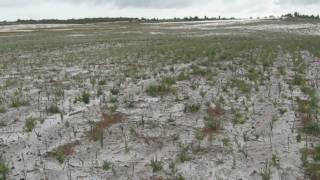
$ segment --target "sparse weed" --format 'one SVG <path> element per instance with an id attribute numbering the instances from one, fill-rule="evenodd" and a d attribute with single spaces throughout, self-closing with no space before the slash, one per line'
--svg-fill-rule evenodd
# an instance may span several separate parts
<path id="1" fill-rule="evenodd" d="M 31 117 L 27 119 L 26 118 L 25 127 L 25 128 L 27 132 L 31 132 L 35 127 L 37 123 L 37 121 L 40 119 Z"/>
<path id="2" fill-rule="evenodd" d="M 161 171 L 163 168 L 163 162 L 158 160 L 159 159 L 155 158 L 151 160 L 151 165 L 153 173 L 155 173 Z"/>
<path id="3" fill-rule="evenodd" d="M 9 167 L 7 166 L 5 162 L 1 161 L 0 162 L 0 180 L 6 180 L 7 175 L 9 171 Z"/>
<path id="4" fill-rule="evenodd" d="M 81 95 L 74 100 L 74 104 L 75 103 L 79 101 L 82 102 L 86 104 L 89 104 L 90 102 L 90 94 L 87 92 L 83 91 Z"/>
<path id="5" fill-rule="evenodd" d="M 10 103 L 11 107 L 16 108 L 23 106 L 25 106 L 29 105 L 29 101 L 25 99 L 17 97 L 15 97 L 11 99 L 11 105 Z"/>
<path id="6" fill-rule="evenodd" d="M 75 142 L 70 143 L 62 145 L 63 146 L 60 146 L 54 150 L 55 151 L 49 153 L 49 154 L 54 156 L 60 164 L 64 163 L 66 157 L 71 155 L 72 154 L 74 150 L 73 150 L 75 146 L 79 145 L 80 143 L 79 141 L 75 141 Z"/>
<path id="7" fill-rule="evenodd" d="M 187 148 L 183 148 L 179 154 L 178 155 L 178 161 L 182 163 L 187 162 L 185 161 L 190 161 L 191 159 L 191 158 L 188 153 L 188 149 Z"/>
<path id="8" fill-rule="evenodd" d="M 223 145 L 226 147 L 230 145 L 230 138 L 228 137 L 226 137 L 222 139 Z"/>
<path id="9" fill-rule="evenodd" d="M 47 112 L 53 114 L 57 114 L 61 112 L 58 106 L 54 104 L 51 104 L 47 110 Z"/>
<path id="10" fill-rule="evenodd" d="M 229 85 L 233 88 L 237 88 L 239 90 L 243 93 L 247 94 L 250 93 L 251 89 L 251 85 L 247 84 L 244 80 L 234 79 L 232 79 Z"/>
<path id="11" fill-rule="evenodd" d="M 81 96 L 80 100 L 86 104 L 89 104 L 90 102 L 90 94 L 86 92 L 83 92 Z"/>
<path id="12" fill-rule="evenodd" d="M 271 168 L 269 163 L 267 160 L 264 164 L 264 167 L 261 169 L 260 174 L 262 178 L 262 180 L 271 180 L 272 176 Z"/>
<path id="13" fill-rule="evenodd" d="M 6 113 L 7 110 L 5 106 L 0 106 L 0 115 L 2 113 Z"/>
<path id="14" fill-rule="evenodd" d="M 102 79 L 98 81 L 98 85 L 102 86 L 105 85 L 106 85 L 106 79 Z"/>
<path id="15" fill-rule="evenodd" d="M 185 107 L 184 112 L 188 113 L 187 112 L 195 113 L 199 111 L 201 106 L 200 104 L 186 104 Z"/>
<path id="16" fill-rule="evenodd" d="M 60 151 L 55 152 L 55 157 L 58 161 L 60 164 L 64 163 L 65 159 L 65 156 L 63 152 L 59 150 Z"/>
<path id="17" fill-rule="evenodd" d="M 112 95 L 118 95 L 120 93 L 119 89 L 115 88 L 112 88 L 110 91 Z"/>
<path id="18" fill-rule="evenodd" d="M 185 179 L 181 173 L 176 177 L 176 180 L 185 180 Z"/>
<path id="19" fill-rule="evenodd" d="M 165 95 L 167 94 L 171 91 L 170 87 L 167 87 L 169 86 L 162 84 L 158 84 L 160 85 L 151 85 L 147 87 L 146 92 L 149 96 L 154 96 L 152 97 Z"/>
<path id="20" fill-rule="evenodd" d="M 161 84 L 168 85 L 166 86 L 171 86 L 175 84 L 176 84 L 176 77 L 170 76 L 165 76 L 167 77 L 163 77 L 161 81 Z"/>
<path id="21" fill-rule="evenodd" d="M 211 116 L 206 116 L 204 119 L 206 123 L 206 128 L 208 128 L 210 130 L 217 130 L 222 128 L 222 124 L 221 120 L 218 119 Z"/>
<path id="22" fill-rule="evenodd" d="M 233 123 L 236 124 L 244 124 L 246 121 L 246 119 L 244 115 L 238 111 L 236 111 L 234 115 Z"/>
<path id="23" fill-rule="evenodd" d="M 208 69 L 203 67 L 198 67 L 200 66 L 194 64 L 191 66 L 192 72 L 192 74 L 195 75 L 204 77 L 210 75 L 211 73 L 212 72 Z"/>
<path id="24" fill-rule="evenodd" d="M 112 167 L 112 163 L 108 161 L 104 161 L 103 164 L 102 169 L 106 171 L 109 171 Z"/>
<path id="25" fill-rule="evenodd" d="M 274 153 L 272 156 L 272 166 L 277 167 L 279 170 L 280 166 L 280 160 Z"/>
<path id="26" fill-rule="evenodd" d="M 183 81 L 191 79 L 190 78 L 190 76 L 184 72 L 182 72 L 177 76 L 176 80 L 179 81 Z"/>

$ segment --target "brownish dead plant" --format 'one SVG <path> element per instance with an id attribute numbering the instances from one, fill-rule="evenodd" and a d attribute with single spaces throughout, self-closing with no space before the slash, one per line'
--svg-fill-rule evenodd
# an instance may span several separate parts
<path id="1" fill-rule="evenodd" d="M 92 129 L 87 133 L 87 137 L 92 141 L 96 141 L 99 140 L 99 139 L 103 133 L 104 130 L 110 127 L 114 124 L 116 124 L 122 121 L 123 117 L 124 116 L 120 113 L 109 114 L 103 113 L 103 118 L 100 122 L 96 123 Z"/>

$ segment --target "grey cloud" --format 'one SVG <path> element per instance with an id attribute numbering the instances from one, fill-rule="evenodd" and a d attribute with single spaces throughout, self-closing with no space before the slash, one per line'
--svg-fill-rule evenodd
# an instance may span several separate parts
<path id="1" fill-rule="evenodd" d="M 122 7 L 126 7 L 130 6 L 135 7 L 144 7 L 161 8 L 170 8 L 181 7 L 185 7 L 193 4 L 194 3 L 200 1 L 198 0 L 119 0 L 115 0 L 114 3 L 119 6 Z"/>
<path id="2" fill-rule="evenodd" d="M 128 7 L 147 8 L 180 8 L 190 6 L 195 4 L 200 3 L 208 2 L 208 0 L 63 0 L 63 2 L 76 3 L 84 3 L 103 4 L 109 4 L 122 8 Z"/>
<path id="3" fill-rule="evenodd" d="M 34 3 L 38 1 L 36 0 L 31 1 L 25 0 L 16 1 L 12 0 L 0 0 L 0 7 L 7 7 L 22 6 L 30 3 Z"/>
<path id="4" fill-rule="evenodd" d="M 320 0 L 0 0 L 0 20 L 12 20 L 30 18 L 36 19 L 49 18 L 72 18 L 95 17 L 100 17 L 109 16 L 116 17 L 121 16 L 144 17 L 151 17 L 168 18 L 173 17 L 196 16 L 226 16 L 243 17 L 272 15 L 279 15 L 296 11 L 308 14 L 319 14 Z"/>
<path id="5" fill-rule="evenodd" d="M 0 0 L 0 7 L 21 6 L 29 4 L 35 5 L 41 3 L 49 2 L 53 3 L 58 2 L 77 4 L 85 3 L 92 4 L 112 4 L 118 7 L 138 7 L 161 8 L 174 8 L 190 6 L 196 4 L 202 4 L 207 3 L 214 2 L 214 0 Z M 307 5 L 320 3 L 320 0 L 274 0 L 275 4 L 282 4 L 303 5 Z M 222 1 L 227 4 L 231 4 L 238 1 L 239 0 L 224 0 L 226 1 Z M 251 4 L 256 4 L 257 2 L 253 0 Z"/>
<path id="6" fill-rule="evenodd" d="M 119 8 L 125 8 L 129 7 L 140 8 L 157 8 L 161 9 L 180 8 L 189 7 L 197 5 L 205 5 L 216 1 L 214 0 L 0 0 L 0 7 L 12 7 L 28 5 L 35 5 L 43 3 L 67 3 L 76 5 L 79 4 L 107 5 L 112 5 Z M 309 5 L 320 4 L 320 0 L 274 0 L 273 2 L 278 5 L 300 5 L 298 6 Z M 226 0 L 222 2 L 226 5 L 231 6 L 234 3 L 240 2 L 239 0 Z M 252 4 L 257 4 L 257 0 L 252 0 Z"/>
<path id="7" fill-rule="evenodd" d="M 181 8 L 191 6 L 196 4 L 207 3 L 211 1 L 209 0 L 41 0 L 18 0 L 20 1 L 12 0 L 0 0 L 0 7 L 10 7 L 29 5 L 34 5 L 42 3 L 50 2 L 51 3 L 55 3 L 60 2 L 58 3 L 80 4 L 86 4 L 107 5 L 113 5 L 120 8 L 132 7 L 139 8 Z"/>

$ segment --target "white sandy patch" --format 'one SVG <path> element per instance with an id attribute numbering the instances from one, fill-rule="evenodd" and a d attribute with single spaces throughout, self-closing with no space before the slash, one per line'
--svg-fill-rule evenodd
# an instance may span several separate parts
<path id="1" fill-rule="evenodd" d="M 77 26 L 73 24 L 24 24 L 22 25 L 14 25 L 0 26 L 0 32 L 31 32 L 36 30 L 37 29 L 47 29 L 56 28 L 52 30 L 62 30 L 57 28 L 61 28 L 66 27 Z M 66 29 L 61 29 L 64 30 Z"/>
<path id="2" fill-rule="evenodd" d="M 71 37 L 85 37 L 89 35 L 86 34 L 72 34 L 67 36 Z"/>
<path id="3" fill-rule="evenodd" d="M 315 24 L 305 23 L 303 24 L 265 24 L 255 25 L 239 26 L 241 25 L 227 27 L 224 29 L 242 29 L 258 31 L 263 31 L 284 32 L 294 32 L 302 34 L 313 35 L 320 35 L 320 24 Z"/>
<path id="4" fill-rule="evenodd" d="M 164 34 L 162 32 L 150 32 L 151 35 L 155 35 Z"/>
<path id="5" fill-rule="evenodd" d="M 242 25 L 250 23 L 259 22 L 263 20 L 240 19 L 236 19 L 238 20 L 221 20 L 201 21 L 196 21 L 187 22 L 189 21 L 183 22 L 173 22 L 155 23 L 150 25 L 154 25 L 153 28 L 173 29 L 199 29 L 204 30 L 211 29 L 215 29 L 218 27 L 230 25 Z"/>

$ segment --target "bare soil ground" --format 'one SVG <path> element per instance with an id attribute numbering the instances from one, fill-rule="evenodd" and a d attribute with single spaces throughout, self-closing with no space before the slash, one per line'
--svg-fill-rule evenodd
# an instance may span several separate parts
<path id="1" fill-rule="evenodd" d="M 267 180 L 320 179 L 319 117 L 320 49 L 320 23 L 290 22 L 275 20 L 234 20 L 230 21 L 219 21 L 164 23 L 109 23 L 78 25 L 34 25 L 0 26 L 0 176 L 9 179 L 151 179 L 211 179 L 215 180 L 230 179 Z"/>

